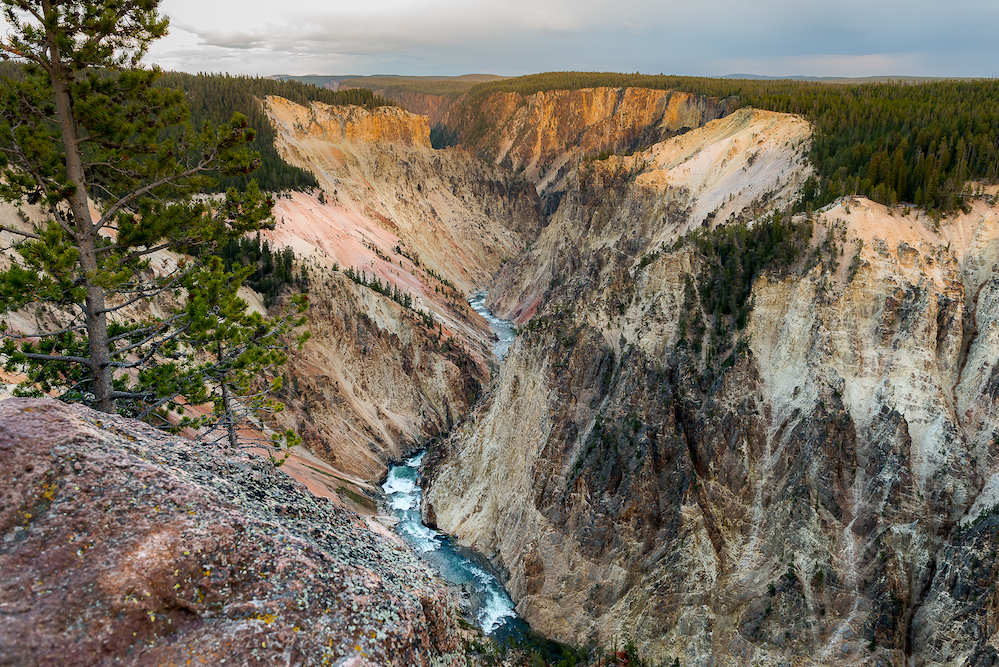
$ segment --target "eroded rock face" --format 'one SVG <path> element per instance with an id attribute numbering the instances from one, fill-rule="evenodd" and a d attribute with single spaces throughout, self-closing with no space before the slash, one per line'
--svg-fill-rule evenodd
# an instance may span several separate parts
<path id="1" fill-rule="evenodd" d="M 630 270 L 638 258 L 670 245 L 687 231 L 731 222 L 752 220 L 776 205 L 789 204 L 812 171 L 804 157 L 811 135 L 811 127 L 799 117 L 743 108 L 732 114 L 630 156 L 615 156 L 582 164 L 575 172 L 558 209 L 531 248 L 510 262 L 497 276 L 490 290 L 489 307 L 496 313 L 520 323 L 526 322 L 553 286 L 568 282 L 597 283 L 614 271 Z"/>
<path id="2" fill-rule="evenodd" d="M 457 635 L 456 613 L 444 587 L 413 555 L 373 533 L 354 515 L 313 496 L 266 462 L 161 434 L 140 423 L 53 401 L 14 399 L 0 402 L 0 466 L 4 475 L 0 508 L 0 665 L 54 665 L 223 663 L 234 664 L 465 665 Z"/>
<path id="3" fill-rule="evenodd" d="M 376 480 L 384 474 L 387 460 L 395 459 L 449 428 L 466 410 L 491 372 L 490 332 L 487 323 L 468 306 L 467 296 L 484 287 L 498 268 L 535 236 L 543 223 L 538 198 L 530 183 L 461 150 L 432 150 L 427 119 L 396 108 L 367 109 L 316 104 L 306 108 L 273 96 L 265 105 L 278 133 L 277 148 L 288 161 L 315 174 L 324 194 L 288 193 L 276 199 L 276 229 L 265 234 L 273 247 L 291 247 L 306 267 L 311 278 L 309 322 L 312 337 L 301 353 L 294 354 L 287 370 L 285 401 L 290 408 L 277 418 L 302 433 L 309 448 L 350 480 Z M 381 291 L 357 284 L 344 276 L 349 271 L 364 282 L 377 281 Z M 338 481 L 316 479 L 335 489 Z"/>
<path id="4" fill-rule="evenodd" d="M 285 161 L 313 172 L 332 202 L 360 218 L 359 224 L 384 228 L 397 235 L 410 254 L 467 293 L 483 287 L 502 262 L 516 254 L 543 226 L 537 194 L 528 182 L 459 149 L 435 150 L 430 147 L 428 119 L 396 108 L 380 108 L 372 112 L 358 107 L 334 107 L 315 102 L 307 108 L 272 95 L 264 106 L 277 131 L 277 147 Z"/>
<path id="5" fill-rule="evenodd" d="M 515 93 L 495 93 L 481 102 L 481 116 L 489 120 L 486 134 L 477 133 L 478 128 L 467 126 L 468 119 L 455 116 L 467 112 L 457 104 L 443 117 L 443 124 L 457 128 L 470 148 L 490 160 L 523 174 L 537 185 L 546 202 L 547 211 L 554 212 L 563 194 L 571 182 L 573 173 L 582 158 L 606 151 L 619 153 L 644 148 L 724 116 L 736 109 L 736 102 L 682 92 L 633 88 L 594 88 L 571 91 L 545 91 L 526 96 Z"/>
<path id="6" fill-rule="evenodd" d="M 999 415 L 992 379 L 999 364 L 999 208 L 983 200 L 940 225 L 914 212 L 891 211 L 865 200 L 844 201 L 816 217 L 810 251 L 787 272 L 758 277 L 742 354 L 733 354 L 730 366 L 691 346 L 684 326 L 702 302 L 685 278 L 700 284 L 704 265 L 691 245 L 673 249 L 672 240 L 685 229 L 756 217 L 772 203 L 792 194 L 806 170 L 791 148 L 804 137 L 784 135 L 796 120 L 774 117 L 742 136 L 736 115 L 712 124 L 629 157 L 600 161 L 580 178 L 535 246 L 502 272 L 492 299 L 497 309 L 527 324 L 485 400 L 447 442 L 426 459 L 431 482 L 423 498 L 440 528 L 485 551 L 505 570 L 519 611 L 541 632 L 574 643 L 631 635 L 646 660 L 687 665 L 760 664 L 992 664 L 996 628 L 992 555 L 999 546 L 990 513 L 999 500 Z"/>

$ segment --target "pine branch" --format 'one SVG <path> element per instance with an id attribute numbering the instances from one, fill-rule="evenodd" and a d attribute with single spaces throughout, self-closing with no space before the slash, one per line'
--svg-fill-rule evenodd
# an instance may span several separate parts
<path id="1" fill-rule="evenodd" d="M 159 245 L 150 247 L 143 250 L 135 250 L 121 259 L 122 263 L 132 261 L 144 256 L 151 254 L 158 251 L 171 248 L 173 244 L 169 242 L 164 242 Z M 103 246 L 97 250 L 98 254 L 128 249 L 129 246 L 114 244 L 116 245 Z"/>
<path id="2" fill-rule="evenodd" d="M 187 326 L 177 329 L 170 335 L 157 342 L 152 350 L 139 362 L 132 363 L 120 362 L 112 362 L 112 367 L 123 368 L 131 368 L 140 366 L 151 360 L 160 347 L 169 341 L 174 340 L 187 331 Z M 156 335 L 150 335 L 144 339 L 115 352 L 115 354 L 122 355 L 149 344 L 156 339 Z"/>
<path id="3" fill-rule="evenodd" d="M 41 236 L 32 232 L 29 232 L 4 225 L 0 225 L 0 231 L 7 232 L 19 235 L 36 240 L 41 240 Z"/>
<path id="4" fill-rule="evenodd" d="M 18 353 L 30 361 L 36 361 L 42 363 L 51 363 L 55 362 L 62 363 L 73 363 L 77 364 L 88 365 L 90 360 L 86 358 L 73 356 L 61 355 L 53 355 L 24 352 Z"/>
<path id="5" fill-rule="evenodd" d="M 127 291 L 123 290 L 114 293 L 137 293 L 137 296 L 121 304 L 105 308 L 101 313 L 111 313 L 119 311 L 135 303 L 142 301 L 147 301 L 165 292 L 178 288 L 178 281 L 186 275 L 189 270 L 184 271 L 186 272 L 172 276 L 167 284 L 151 288 L 141 288 Z"/>
<path id="6" fill-rule="evenodd" d="M 217 155 L 214 150 L 209 153 L 211 159 L 203 157 L 196 166 L 179 173 L 163 177 L 118 199 L 103 215 L 96 225 L 97 229 L 103 229 L 123 207 L 145 194 L 161 186 L 171 184 L 178 180 L 192 176 L 207 170 Z"/>
<path id="7" fill-rule="evenodd" d="M 150 332 L 160 332 L 165 328 L 182 317 L 178 314 L 166 320 L 138 329 L 129 331 L 115 336 L 109 337 L 108 342 L 112 343 L 139 335 L 144 335 Z M 138 344 L 140 346 L 155 338 L 155 336 L 149 336 Z M 125 353 L 132 348 L 125 348 L 116 352 L 118 353 Z"/>
<path id="8" fill-rule="evenodd" d="M 23 340 L 33 338 L 39 338 L 39 339 L 59 336 L 67 333 L 84 330 L 86 328 L 85 324 L 80 324 L 55 331 L 35 332 L 28 334 L 3 334 L 3 337 L 10 338 L 16 340 Z"/>

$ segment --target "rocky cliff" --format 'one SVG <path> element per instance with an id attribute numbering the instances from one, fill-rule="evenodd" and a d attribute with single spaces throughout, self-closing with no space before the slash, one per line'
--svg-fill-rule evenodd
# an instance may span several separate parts
<path id="1" fill-rule="evenodd" d="M 455 100 L 449 95 L 419 92 L 412 90 L 384 89 L 373 89 L 373 93 L 397 103 L 403 108 L 415 114 L 427 117 L 428 122 L 431 127 L 439 125 L 444 118 L 449 108 L 453 105 Z"/>
<path id="2" fill-rule="evenodd" d="M 805 176 L 808 127 L 794 118 L 745 110 L 631 156 L 592 162 L 570 181 L 558 211 L 530 250 L 503 269 L 490 296 L 496 309 L 526 324 L 496 382 L 458 430 L 429 456 L 425 511 L 441 528 L 490 555 L 506 572 L 519 611 L 541 632 L 575 644 L 630 635 L 647 661 L 688 664 L 991 664 L 996 661 L 995 525 L 999 376 L 999 206 L 980 198 L 961 214 L 937 221 L 907 209 L 890 210 L 864 200 L 849 200 L 793 225 L 805 245 L 754 277 L 744 330 L 710 307 L 718 291 L 731 289 L 726 271 L 737 257 L 713 265 L 706 254 L 714 241 L 674 243 L 685 231 L 750 220 L 770 239 L 783 229 L 760 214 L 793 196 Z"/>
<path id="3" fill-rule="evenodd" d="M 315 282 L 309 291 L 309 327 L 312 337 L 301 351 L 293 352 L 286 372 L 288 384 L 282 397 L 289 410 L 276 416 L 277 422 L 296 428 L 308 449 L 332 466 L 335 476 L 374 491 L 362 481 L 375 481 L 384 475 L 387 460 L 400 458 L 425 440 L 444 433 L 465 413 L 489 379 L 491 354 L 479 329 L 486 327 L 470 308 L 467 323 L 456 317 L 461 327 L 442 319 L 425 319 L 421 314 L 345 277 L 342 273 L 312 271 Z"/>
<path id="4" fill-rule="evenodd" d="M 535 183 L 545 202 L 546 212 L 554 212 L 582 158 L 606 152 L 622 153 L 646 148 L 669 137 L 678 135 L 732 112 L 737 104 L 731 100 L 720 100 L 682 92 L 633 88 L 592 88 L 572 91 L 545 91 L 526 96 L 515 93 L 494 93 L 472 105 L 455 103 L 442 118 L 442 124 L 452 129 L 464 144 L 486 159 L 505 166 Z"/>
<path id="5" fill-rule="evenodd" d="M 52 401 L 16 399 L 0 402 L 0 463 L 6 477 L 0 509 L 0 566 L 6 574 L 0 584 L 0 665 L 189 664 L 298 664 L 464 666 L 456 609 L 444 587 L 408 550 L 374 534 L 354 515 L 313 496 L 269 463 L 163 434 L 143 424 Z"/>
<path id="6" fill-rule="evenodd" d="M 313 338 L 291 362 L 286 400 L 291 409 L 279 419 L 303 433 L 308 448 L 333 466 L 333 473 L 363 491 L 363 480 L 376 480 L 384 473 L 386 461 L 449 429 L 468 408 L 490 376 L 489 326 L 467 305 L 467 296 L 484 287 L 496 270 L 536 236 L 543 223 L 536 193 L 529 183 L 460 150 L 436 151 L 430 147 L 428 119 L 396 108 L 366 109 L 315 104 L 309 109 L 272 96 L 264 106 L 278 130 L 278 148 L 289 161 L 313 172 L 323 187 L 322 194 L 291 193 L 278 198 L 275 210 L 276 228 L 266 236 L 275 247 L 292 247 L 311 277 L 309 323 Z M 384 294 L 345 277 L 348 269 L 367 284 L 377 280 Z"/>

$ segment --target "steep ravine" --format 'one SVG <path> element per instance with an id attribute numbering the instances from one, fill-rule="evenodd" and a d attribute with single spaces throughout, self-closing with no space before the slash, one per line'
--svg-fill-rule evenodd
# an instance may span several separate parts
<path id="1" fill-rule="evenodd" d="M 792 196 L 808 171 L 798 152 L 809 136 L 791 117 L 744 111 L 628 157 L 595 162 L 571 182 L 555 216 L 530 249 L 504 267 L 489 293 L 492 308 L 526 325 L 494 382 L 468 418 L 432 454 L 424 507 L 443 529 L 484 552 L 506 571 L 518 611 L 538 630 L 564 642 L 609 642 L 628 633 L 649 661 L 689 665 L 734 664 L 990 664 L 996 655 L 993 556 L 998 546 L 991 511 L 999 502 L 997 451 L 999 372 L 999 207 L 982 198 L 939 223 L 907 208 L 890 210 L 862 199 L 846 200 L 816 215 L 810 247 L 788 269 L 756 278 L 743 353 L 713 360 L 691 345 L 688 325 L 702 298 L 686 289 L 686 275 L 699 283 L 706 265 L 691 245 L 672 245 L 688 229 L 757 217 Z"/>
<path id="2" fill-rule="evenodd" d="M 309 109 L 272 96 L 264 105 L 278 133 L 278 149 L 289 161 L 315 173 L 323 192 L 291 193 L 276 199 L 276 229 L 266 235 L 273 247 L 292 247 L 310 276 L 309 341 L 301 352 L 292 355 L 284 400 L 290 408 L 277 419 L 300 430 L 308 449 L 327 463 L 334 478 L 316 477 L 316 485 L 336 490 L 343 480 L 376 480 L 384 475 L 386 463 L 449 429 L 466 412 L 490 376 L 490 325 L 467 304 L 466 296 L 482 288 L 500 266 L 533 239 L 543 222 L 536 193 L 525 181 L 460 150 L 437 151 L 430 147 L 427 119 L 396 108 L 366 109 L 315 104 Z M 377 280 L 385 294 L 349 279 L 348 270 L 367 283 Z M 353 482 L 346 487 L 361 492 L 374 491 L 374 486 Z"/>
<path id="3" fill-rule="evenodd" d="M 454 545 L 449 536 L 437 530 L 432 516 L 425 522 L 422 515 L 420 471 L 426 452 L 422 451 L 400 463 L 391 465 L 382 486 L 388 508 L 395 519 L 393 530 L 403 538 L 423 560 L 431 564 L 441 577 L 460 589 L 467 602 L 467 614 L 483 632 L 500 640 L 522 638 L 527 626 L 517 615 L 508 593 L 481 554 Z M 469 303 L 490 325 L 493 341 L 491 351 L 497 364 L 501 363 L 515 339 L 513 324 L 496 317 L 483 305 L 487 294 L 483 291 L 473 296 Z"/>
<path id="4" fill-rule="evenodd" d="M 380 478 L 386 461 L 447 430 L 465 413 L 489 377 L 488 326 L 467 304 L 464 298 L 485 286 L 500 268 L 536 239 L 546 223 L 534 182 L 537 170 L 509 169 L 489 163 L 462 149 L 435 150 L 430 146 L 428 119 L 396 108 L 366 109 L 317 105 L 306 108 L 272 96 L 263 104 L 277 131 L 279 152 L 290 162 L 315 173 L 323 193 L 295 193 L 277 199 L 275 230 L 266 236 L 274 247 L 290 246 L 303 259 L 314 285 L 309 314 L 313 337 L 304 350 L 293 357 L 284 398 L 290 408 L 278 420 L 303 432 L 307 448 L 324 459 L 337 479 L 350 481 L 346 488 L 364 492 L 367 487 L 356 480 Z M 550 117 L 563 134 L 571 130 L 579 135 L 566 174 L 574 174 L 585 149 L 625 148 L 658 136 L 671 136 L 726 112 L 727 106 L 692 96 L 654 91 L 608 89 L 531 97 L 532 115 L 515 121 L 529 125 Z M 411 311 L 343 277 L 347 268 L 412 299 Z M 565 158 L 553 135 L 516 151 L 534 162 Z M 315 486 L 335 491 L 339 482 L 316 477 Z"/>

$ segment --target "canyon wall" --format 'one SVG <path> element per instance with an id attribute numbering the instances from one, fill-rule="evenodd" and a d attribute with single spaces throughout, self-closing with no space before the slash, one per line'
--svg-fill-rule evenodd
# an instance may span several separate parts
<path id="1" fill-rule="evenodd" d="M 731 113 L 736 107 L 735 100 L 720 100 L 683 92 L 634 88 L 592 88 L 572 91 L 543 91 L 527 96 L 516 93 L 494 93 L 472 104 L 454 103 L 443 117 L 442 124 L 453 129 L 463 144 L 487 160 L 502 165 L 534 182 L 545 203 L 546 214 L 555 211 L 578 165 L 584 158 L 606 152 L 621 153 L 642 149 Z"/>
<path id="2" fill-rule="evenodd" d="M 991 664 L 997 658 L 995 568 L 999 414 L 999 206 L 981 197 L 960 213 L 938 221 L 915 211 L 851 199 L 793 223 L 806 234 L 805 249 L 788 264 L 755 278 L 745 330 L 710 328 L 696 339 L 690 322 L 711 318 L 706 299 L 725 283 L 692 243 L 675 243 L 684 232 L 743 221 L 769 225 L 760 214 L 791 199 L 810 172 L 803 158 L 810 133 L 806 123 L 793 117 L 744 110 L 630 156 L 597 160 L 579 169 L 551 222 L 529 250 L 501 270 L 490 296 L 493 308 L 525 325 L 497 379 L 464 423 L 426 457 L 425 518 L 485 553 L 505 572 L 519 611 L 541 633 L 576 644 L 631 636 L 643 658 L 657 664 L 709 665 L 720 664 Z"/>
<path id="3" fill-rule="evenodd" d="M 409 252 L 417 255 L 421 263 L 450 280 L 462 291 L 481 289 L 504 261 L 518 252 L 544 225 L 531 183 L 456 149 L 437 151 L 430 147 L 428 119 L 390 106 L 369 111 L 358 107 L 333 107 L 315 102 L 309 109 L 276 97 L 268 97 L 264 105 L 278 132 L 278 151 L 290 163 L 313 172 L 331 203 L 397 235 Z"/>
<path id="4" fill-rule="evenodd" d="M 590 281 L 596 276 L 587 264 L 592 261 L 600 275 L 616 269 L 628 268 L 644 254 L 666 247 L 691 230 L 754 219 L 768 209 L 791 202 L 812 171 L 805 157 L 811 130 L 801 118 L 757 110 L 744 109 L 630 156 L 613 155 L 605 159 L 583 162 L 572 174 L 572 186 L 548 225 L 533 244 L 499 273 L 490 290 L 489 308 L 504 317 L 524 324 L 550 288 L 565 282 Z"/>
<path id="5" fill-rule="evenodd" d="M 275 209 L 276 228 L 266 235 L 273 247 L 291 247 L 310 276 L 309 343 L 293 356 L 288 370 L 287 411 L 277 420 L 300 431 L 309 450 L 327 462 L 338 480 L 349 480 L 354 490 L 371 490 L 362 480 L 377 480 L 384 472 L 386 463 L 450 428 L 467 410 L 491 374 L 490 332 L 487 323 L 467 305 L 467 296 L 484 287 L 501 264 L 516 255 L 539 231 L 543 222 L 536 193 L 529 183 L 458 149 L 439 151 L 430 148 L 428 119 L 394 108 L 329 107 L 318 103 L 306 108 L 272 96 L 264 105 L 278 132 L 278 149 L 289 162 L 315 173 L 323 193 L 290 193 L 278 197 Z M 377 280 L 384 294 L 347 278 L 348 269 L 367 283 Z"/>
<path id="6" fill-rule="evenodd" d="M 466 148 L 432 149 L 428 119 L 394 108 L 301 107 L 276 97 L 264 101 L 285 159 L 316 174 L 321 190 L 279 195 L 270 245 L 293 248 L 308 276 L 310 341 L 291 357 L 275 425 L 297 427 L 307 445 L 287 465 L 316 492 L 376 509 L 367 493 L 392 460 L 442 434 L 425 457 L 424 519 L 488 555 L 504 575 L 521 614 L 540 632 L 565 642 L 609 645 L 628 637 L 653 664 L 993 665 L 999 662 L 997 566 L 999 535 L 999 208 L 994 197 L 968 198 L 966 210 L 941 218 L 852 198 L 791 221 L 770 216 L 793 201 L 812 172 L 806 158 L 812 128 L 802 119 L 667 90 L 593 89 L 490 96 L 463 135 Z M 39 453 L 10 503 L 1 555 L 19 568 L 29 552 L 53 549 L 67 528 L 22 522 L 26 507 L 67 506 L 70 478 L 100 486 L 88 467 L 100 455 L 120 458 L 186 502 L 215 502 L 201 487 L 291 488 L 243 460 L 220 472 L 173 440 L 151 470 L 144 436 L 128 424 L 98 438 L 96 418 L 81 412 L 51 418 L 72 423 L 81 469 Z M 191 605 L 187 587 L 163 592 L 137 575 L 132 588 L 156 592 L 153 602 L 97 600 L 148 635 L 173 641 L 171 653 L 149 653 L 150 662 L 176 658 L 179 645 L 218 646 L 206 630 L 212 623 L 251 648 L 270 623 L 270 598 L 254 597 L 254 609 Z M 337 628 L 372 658 L 447 665 L 453 641 L 450 605 L 406 562 L 400 567 L 416 595 L 391 604 L 407 610 L 407 624 L 390 640 Z M 796 238 L 751 277 L 749 296 L 722 320 L 711 304 L 752 252 L 711 263 L 706 249 L 729 228 L 763 245 Z M 395 595 L 397 582 L 355 549 L 340 562 L 340 533 L 303 525 L 283 535 L 306 551 L 287 557 L 294 572 L 321 566 L 370 568 L 363 577 Z M 491 354 L 488 326 L 464 301 L 470 293 L 490 286 L 489 308 L 521 325 L 519 338 L 499 370 Z M 274 523 L 266 491 L 231 494 L 254 512 L 247 518 L 229 506 L 197 506 L 226 516 L 223 532 Z M 394 561 L 394 549 L 323 504 L 319 512 L 357 548 Z M 134 533 L 116 536 L 107 560 L 117 569 L 150 539 Z M 283 650 L 322 651 L 290 640 L 298 616 L 280 616 Z M 204 526 L 174 513 L 162 520 L 226 546 Z M 129 638 L 95 626 L 79 611 L 87 635 L 125 647 Z M 4 426 L 32 417 L 34 406 L 3 404 Z M 227 596 L 256 595 L 257 588 L 232 574 Z M 19 578 L 6 588 L 12 605 L 30 583 Z M 62 561 L 41 561 L 43 584 Z M 426 654 L 425 637 L 440 639 L 442 650 Z M 177 619 L 178 627 L 155 626 L 153 617 Z M 256 552 L 238 554 L 240 563 L 260 563 Z M 83 587 L 104 574 L 74 575 Z M 101 533 L 87 518 L 81 536 Z"/>

